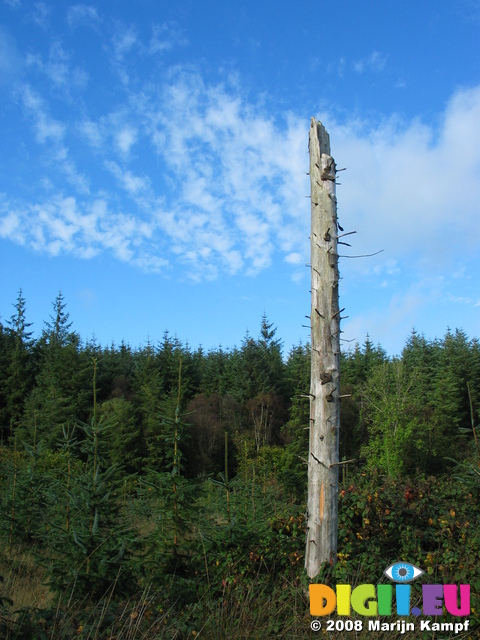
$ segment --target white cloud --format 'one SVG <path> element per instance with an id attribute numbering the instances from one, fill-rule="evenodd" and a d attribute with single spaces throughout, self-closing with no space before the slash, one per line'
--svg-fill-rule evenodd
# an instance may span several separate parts
<path id="1" fill-rule="evenodd" d="M 224 264 L 232 263 L 228 256 L 234 246 L 240 253 L 247 272 L 254 273 L 270 265 L 276 250 L 283 251 L 299 245 L 308 234 L 306 225 L 298 225 L 299 209 L 306 211 L 306 204 L 297 197 L 307 188 L 305 172 L 305 134 L 298 119 L 290 116 L 279 126 L 259 109 L 244 102 L 235 90 L 227 86 L 207 86 L 198 74 L 180 71 L 163 91 L 162 100 L 149 110 L 150 140 L 169 165 L 178 183 L 177 200 L 180 211 L 175 221 L 182 218 L 181 205 L 182 200 L 189 203 L 189 217 L 196 210 L 209 214 L 206 229 L 199 238 L 213 250 L 210 260 L 219 254 Z M 220 233 L 226 241 L 221 245 L 212 246 L 212 241 Z M 240 260 L 236 258 L 234 268 L 238 268 Z"/>
<path id="2" fill-rule="evenodd" d="M 329 73 L 336 72 L 339 77 L 343 78 L 345 71 L 346 64 L 346 60 L 344 56 L 341 56 L 337 63 L 332 63 L 328 65 L 328 69 Z"/>
<path id="3" fill-rule="evenodd" d="M 377 51 L 373 51 L 368 57 L 354 62 L 353 67 L 356 73 L 361 74 L 367 71 L 378 73 L 384 70 L 386 66 L 387 62 L 387 56 L 382 53 Z"/>
<path id="4" fill-rule="evenodd" d="M 132 196 L 136 195 L 140 192 L 147 190 L 149 187 L 149 180 L 135 175 L 130 170 L 123 171 L 118 164 L 112 161 L 106 161 L 105 164 L 106 168 L 111 172 L 126 191 Z"/>
<path id="5" fill-rule="evenodd" d="M 118 62 L 122 61 L 125 55 L 129 53 L 138 43 L 138 35 L 135 27 L 133 25 L 129 27 L 118 27 L 112 41 L 115 58 Z"/>
<path id="6" fill-rule="evenodd" d="M 8 84 L 16 79 L 20 73 L 21 69 L 21 62 L 17 51 L 17 47 L 15 41 L 6 30 L 0 26 L 0 87 L 4 85 Z"/>
<path id="7" fill-rule="evenodd" d="M 128 60 L 133 52 L 142 48 L 142 44 L 139 38 L 135 25 L 126 26 L 119 24 L 116 27 L 115 32 L 111 40 L 111 45 L 106 49 L 109 53 L 111 65 L 117 74 L 123 86 L 125 87 L 129 86 L 130 80 L 130 75 L 128 69 Z"/>
<path id="8" fill-rule="evenodd" d="M 85 120 L 79 123 L 78 128 L 81 133 L 87 140 L 90 145 L 95 148 L 100 148 L 103 142 L 103 137 L 100 125 L 92 120 Z"/>
<path id="9" fill-rule="evenodd" d="M 32 90 L 29 85 L 24 85 L 21 90 L 21 96 L 26 115 L 31 120 L 35 134 L 36 141 L 46 148 L 46 156 L 59 168 L 70 184 L 74 186 L 79 193 L 89 193 L 89 180 L 83 173 L 79 172 L 74 161 L 70 157 L 69 149 L 64 143 L 67 128 L 65 124 L 52 118 L 49 114 L 46 104 L 40 95 Z M 49 183 L 48 177 L 44 182 Z"/>
<path id="10" fill-rule="evenodd" d="M 65 132 L 65 125 L 59 121 L 52 118 L 48 115 L 43 99 L 26 84 L 22 90 L 23 104 L 33 121 L 36 134 L 37 141 L 41 143 L 45 143 L 49 141 L 59 142 L 63 139 Z"/>
<path id="11" fill-rule="evenodd" d="M 62 98 L 69 99 L 72 91 L 85 89 L 88 83 L 88 75 L 85 70 L 79 67 L 72 67 L 70 63 L 70 58 L 60 41 L 54 41 L 50 47 L 48 59 L 44 61 L 39 54 L 27 54 L 26 61 L 28 67 L 36 69 L 45 75 L 56 89 L 61 91 Z"/>
<path id="12" fill-rule="evenodd" d="M 168 266 L 168 259 L 158 256 L 144 255 L 143 245 L 152 235 L 152 226 L 138 220 L 132 216 L 109 210 L 107 201 L 98 198 L 92 202 L 80 201 L 72 197 L 64 197 L 59 194 L 46 201 L 32 205 L 19 205 L 3 200 L 0 204 L 0 235 L 21 244 L 29 246 L 36 251 L 55 256 L 62 254 L 71 254 L 84 259 L 89 259 L 104 251 L 109 251 L 119 260 L 143 266 L 149 265 L 156 270 Z"/>
<path id="13" fill-rule="evenodd" d="M 284 259 L 287 263 L 295 265 L 300 265 L 304 261 L 304 257 L 303 255 L 299 253 L 294 252 L 286 255 Z"/>
<path id="14" fill-rule="evenodd" d="M 34 22 L 38 26 L 43 29 L 47 29 L 49 25 L 49 20 L 51 9 L 46 3 L 42 2 L 36 2 L 33 6 L 31 13 L 31 17 Z"/>
<path id="15" fill-rule="evenodd" d="M 86 100 L 73 112 L 77 119 L 55 117 L 42 96 L 25 84 L 21 94 L 25 110 L 34 128 L 35 137 L 83 199 L 83 211 L 101 196 L 108 212 L 121 210 L 121 198 L 110 185 L 112 176 L 128 195 L 129 215 L 109 233 L 117 255 L 145 268 L 165 259 L 166 246 L 170 257 L 187 265 L 197 278 L 212 277 L 221 272 L 254 274 L 269 267 L 277 257 L 291 266 L 296 279 L 300 277 L 298 266 L 308 261 L 310 212 L 306 196 L 309 192 L 307 143 L 308 121 L 292 113 L 272 114 L 246 98 L 237 79 L 225 78 L 223 83 L 209 84 L 196 69 L 176 67 L 167 71 L 162 82 L 138 82 L 135 88 L 130 87 L 111 112 L 95 113 Z M 385 249 L 374 261 L 344 260 L 340 268 L 350 277 L 367 274 L 386 284 L 404 273 L 406 265 L 442 264 L 450 258 L 479 249 L 480 227 L 477 204 L 480 200 L 480 87 L 458 90 L 438 118 L 436 127 L 414 120 L 406 122 L 394 115 L 376 124 L 352 119 L 339 123 L 327 113 L 323 119 L 330 133 L 333 154 L 339 166 L 347 166 L 338 191 L 340 221 L 347 231 L 358 230 L 350 248 L 342 248 L 342 253 L 363 254 Z M 113 52 L 125 78 L 131 71 L 125 55 L 141 45 L 134 27 L 116 29 Z M 89 244 L 81 233 L 65 236 L 71 229 L 60 226 L 54 233 L 56 243 L 50 250 L 89 251 L 109 246 L 104 233 L 101 245 Z M 387 60 L 376 52 L 367 59 L 364 67 L 382 69 Z M 51 190 L 70 195 L 52 171 L 48 176 Z M 58 66 L 56 83 L 60 85 L 69 72 Z M 58 46 L 54 57 L 59 64 L 66 56 Z M 44 238 L 53 233 L 44 220 Z M 23 210 L 33 212 L 34 204 L 24 203 Z M 5 230 L 15 220 L 5 217 Z M 45 246 L 39 231 L 37 246 Z"/>
<path id="16" fill-rule="evenodd" d="M 0 237 L 10 239 L 19 244 L 24 244 L 24 239 L 21 227 L 21 216 L 15 211 L 5 209 L 0 220 Z"/>
<path id="17" fill-rule="evenodd" d="M 183 46 L 187 44 L 187 40 L 182 31 L 176 23 L 165 23 L 161 25 L 155 24 L 152 27 L 152 35 L 148 49 L 148 54 L 153 55 L 169 51 L 176 46 Z"/>
<path id="18" fill-rule="evenodd" d="M 117 133 L 116 138 L 116 143 L 122 154 L 127 155 L 129 154 L 131 147 L 135 144 L 137 137 L 137 131 L 133 128 L 129 126 L 125 126 Z"/>
<path id="19" fill-rule="evenodd" d="M 80 25 L 96 25 L 101 21 L 96 8 L 92 6 L 84 4 L 78 4 L 70 7 L 67 12 L 67 23 L 72 27 L 77 27 Z"/>
<path id="20" fill-rule="evenodd" d="M 480 221 L 477 204 L 480 200 L 480 87 L 458 91 L 449 102 L 437 129 L 415 120 L 404 124 L 394 117 L 375 127 L 356 122 L 330 126 L 332 145 L 337 161 L 348 166 L 348 170 L 342 175 L 342 186 L 338 191 L 339 213 L 342 226 L 359 232 L 354 241 L 354 253 L 366 253 L 380 249 L 386 250 L 381 260 L 403 260 L 415 265 L 445 265 L 465 251 L 476 251 L 479 247 Z M 347 270 L 363 269 L 356 260 L 355 267 L 346 265 Z"/>

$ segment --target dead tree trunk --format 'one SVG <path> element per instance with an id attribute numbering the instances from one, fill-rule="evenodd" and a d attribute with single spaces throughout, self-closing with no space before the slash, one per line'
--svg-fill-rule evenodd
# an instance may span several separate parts
<path id="1" fill-rule="evenodd" d="M 336 166 L 330 154 L 329 136 L 322 124 L 312 117 L 309 139 L 311 196 L 311 376 L 310 399 L 310 437 L 308 467 L 307 531 L 305 565 L 308 576 L 312 578 L 318 574 L 322 563 L 328 562 L 332 565 L 336 563 L 338 524 L 338 481 L 340 413 L 339 409 L 340 317 L 338 294 L 337 211 L 335 190 Z"/>

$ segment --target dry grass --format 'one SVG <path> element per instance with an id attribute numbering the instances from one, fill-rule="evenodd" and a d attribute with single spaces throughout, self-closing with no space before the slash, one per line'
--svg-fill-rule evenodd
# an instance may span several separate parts
<path id="1" fill-rule="evenodd" d="M 308 600 L 302 586 L 292 584 L 282 577 L 274 586 L 266 584 L 261 575 L 249 585 L 225 585 L 223 592 L 212 599 L 205 593 L 196 604 L 179 609 L 169 593 L 157 591 L 149 584 L 138 597 L 118 602 L 115 598 L 115 583 L 96 604 L 75 599 L 75 592 L 66 606 L 58 607 L 58 598 L 43 584 L 45 571 L 37 566 L 33 552 L 14 550 L 12 555 L 0 554 L 0 575 L 5 580 L 0 586 L 0 594 L 15 601 L 10 613 L 4 614 L 10 621 L 7 635 L 3 636 L 0 629 L 0 637 L 10 640 L 45 637 L 49 640 L 196 640 L 250 640 L 272 638 L 280 640 L 302 640 L 327 637 L 331 640 L 340 640 L 347 636 L 353 640 L 399 640 L 404 637 L 401 631 L 377 632 L 368 630 L 368 619 L 363 617 L 363 630 L 347 632 L 334 630 L 327 633 L 326 620 L 322 620 L 322 629 L 316 633 L 310 629 L 311 618 L 308 607 Z M 14 612 L 24 608 L 49 611 L 54 615 L 47 624 L 42 616 L 35 618 L 31 636 L 25 629 L 18 635 L 18 618 Z M 476 631 L 456 635 L 457 640 L 473 638 Z M 418 620 L 415 632 L 410 636 L 421 639 Z M 37 629 L 45 629 L 46 635 L 40 636 L 36 634 Z M 452 637 L 447 633 L 438 637 Z"/>
<path id="2" fill-rule="evenodd" d="M 3 578 L 3 583 L 0 584 L 0 596 L 10 598 L 13 602 L 13 609 L 16 610 L 27 607 L 36 608 L 47 608 L 53 605 L 54 595 L 44 583 L 44 569 L 38 566 L 31 551 L 20 550 L 13 547 L 11 555 L 7 553 L 3 548 L 0 553 L 0 574 Z"/>
<path id="3" fill-rule="evenodd" d="M 242 588 L 225 588 L 222 596 L 215 601 L 206 599 L 197 603 L 196 624 L 187 623 L 192 611 L 180 611 L 173 606 L 162 608 L 162 602 L 168 602 L 170 594 L 157 592 L 149 584 L 140 596 L 120 603 L 114 601 L 114 584 L 97 604 L 75 600 L 74 594 L 67 607 L 56 607 L 53 595 L 42 584 L 43 572 L 36 568 L 29 553 L 20 553 L 16 556 L 0 559 L 0 569 L 5 577 L 2 592 L 15 600 L 15 608 L 25 607 L 46 608 L 56 612 L 55 619 L 48 624 L 48 636 L 19 636 L 23 639 L 28 638 L 46 637 L 50 640 L 171 640 L 250 640 L 272 638 L 280 640 L 302 640 L 327 637 L 331 640 L 340 640 L 347 636 L 353 640 L 399 640 L 404 637 L 401 631 L 380 632 L 368 631 L 368 620 L 363 618 L 363 631 L 342 632 L 326 630 L 326 620 L 321 620 L 322 628 L 317 634 L 310 629 L 311 618 L 303 589 L 283 581 L 271 592 L 261 580 Z M 459 640 L 475 637 L 470 632 L 454 636 Z M 5 637 L 9 640 L 16 640 L 15 627 L 11 627 L 13 631 Z M 417 630 L 411 637 L 424 637 Z M 39 629 L 44 625 L 38 620 Z"/>

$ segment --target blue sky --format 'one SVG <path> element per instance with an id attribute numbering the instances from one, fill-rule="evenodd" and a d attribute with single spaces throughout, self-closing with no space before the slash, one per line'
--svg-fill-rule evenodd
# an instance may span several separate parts
<path id="1" fill-rule="evenodd" d="M 391 354 L 399 353 L 413 327 L 430 338 L 442 337 L 448 327 L 464 329 L 470 337 L 479 336 L 480 278 L 480 2 L 476 0 L 300 2 L 252 2 L 120 0 L 89 3 L 0 0 L 0 321 L 9 319 L 20 287 L 27 300 L 27 316 L 38 335 L 59 290 L 63 292 L 73 325 L 85 341 L 94 335 L 102 345 L 124 340 L 134 346 L 159 341 L 166 329 L 194 348 L 239 345 L 247 330 L 256 337 L 263 312 L 275 324 L 288 352 L 292 345 L 308 341 L 309 285 L 309 233 L 310 215 L 307 142 L 311 115 L 321 120 L 330 134 L 332 154 L 343 171 L 337 192 L 339 219 L 345 231 L 357 231 L 343 255 L 383 252 L 373 258 L 341 259 L 341 305 L 349 317 L 342 324 L 345 339 L 363 342 L 367 333 Z"/>

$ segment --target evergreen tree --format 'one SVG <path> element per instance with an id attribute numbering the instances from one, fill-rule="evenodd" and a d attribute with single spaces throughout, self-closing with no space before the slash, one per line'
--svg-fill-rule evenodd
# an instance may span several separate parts
<path id="1" fill-rule="evenodd" d="M 10 357 L 12 340 L 8 331 L 0 322 L 0 443 L 7 441 L 10 434 L 10 415 L 7 406 L 7 402 L 8 394 L 7 389 L 8 369 L 10 362 Z"/>
<path id="2" fill-rule="evenodd" d="M 211 349 L 204 358 L 202 382 L 201 383 L 200 392 L 208 396 L 212 394 L 217 393 L 221 395 L 225 395 L 230 386 L 230 382 L 227 377 L 226 373 L 228 368 L 228 363 L 229 357 L 228 353 L 220 346 L 216 349 Z"/>
<path id="3" fill-rule="evenodd" d="M 61 439 L 63 426 L 73 425 L 77 419 L 86 419 L 91 396 L 89 389 L 86 364 L 81 355 L 80 337 L 77 333 L 70 331 L 71 325 L 63 296 L 59 293 L 53 305 L 54 313 L 46 323 L 38 344 L 39 362 L 39 369 L 36 379 L 36 385 L 26 402 L 25 414 L 19 432 L 21 439 L 31 443 L 34 429 L 38 432 L 39 437 L 44 438 L 49 448 L 55 448 L 57 442 Z"/>
<path id="4" fill-rule="evenodd" d="M 96 399 L 96 376 L 97 364 L 94 360 L 93 389 L 93 416 L 90 422 L 77 425 L 83 436 L 79 446 L 82 456 L 86 461 L 72 473 L 68 465 L 68 471 L 55 486 L 56 502 L 49 512 L 49 527 L 44 539 L 52 554 L 46 563 L 47 574 L 51 586 L 68 598 L 74 593 L 79 598 L 86 597 L 97 599 L 105 594 L 114 585 L 117 593 L 129 594 L 137 590 L 133 575 L 132 552 L 135 545 L 135 536 L 127 524 L 119 499 L 123 482 L 118 468 L 111 464 L 108 458 L 109 444 L 109 434 L 112 424 L 99 420 Z M 63 450 L 68 452 L 69 457 L 75 457 L 76 443 L 66 428 L 64 432 Z"/>
<path id="5" fill-rule="evenodd" d="M 264 312 L 261 322 L 260 337 L 258 343 L 260 348 L 261 366 L 265 370 L 266 386 L 261 391 L 267 391 L 284 396 L 287 392 L 285 374 L 285 367 L 283 362 L 282 347 L 282 341 L 275 338 L 278 329 L 270 322 Z"/>
<path id="6" fill-rule="evenodd" d="M 120 467 L 124 473 L 131 474 L 140 472 L 143 460 L 145 456 L 143 449 L 143 440 L 141 436 L 141 431 L 136 421 L 135 410 L 133 404 L 121 397 L 108 400 L 101 404 L 99 411 L 99 422 L 109 424 L 109 430 L 105 437 L 108 444 L 108 458 L 113 465 Z"/>
<path id="7" fill-rule="evenodd" d="M 296 444 L 299 453 L 306 455 L 308 447 L 310 408 L 309 398 L 310 384 L 310 370 L 311 366 L 310 357 L 310 344 L 304 345 L 301 344 L 291 349 L 286 365 L 286 375 L 288 382 L 289 395 L 291 399 L 289 411 L 289 419 L 285 426 L 284 431 Z"/>
<path id="8" fill-rule="evenodd" d="M 163 386 L 163 380 L 160 369 L 160 363 L 151 344 L 136 355 L 136 365 L 133 380 L 134 402 L 137 414 L 137 420 L 141 427 L 146 449 L 145 453 L 148 465 L 153 469 L 159 470 L 164 468 L 165 460 L 165 454 L 162 444 L 162 426 L 161 415 L 164 395 Z"/>
<path id="9" fill-rule="evenodd" d="M 133 386 L 133 382 L 137 357 L 141 357 L 141 351 L 138 355 L 132 351 L 131 347 L 122 341 L 119 348 L 113 344 L 109 347 L 103 349 L 99 353 L 89 345 L 87 345 L 90 361 L 94 356 L 98 361 L 98 382 L 99 390 L 98 399 L 100 403 L 115 398 L 123 398 L 128 401 L 132 401 L 134 395 Z"/>
<path id="10" fill-rule="evenodd" d="M 387 360 L 387 355 L 384 349 L 380 345 L 374 346 L 368 334 L 361 348 L 357 343 L 352 353 L 341 353 L 341 363 L 340 367 L 341 373 L 341 378 L 343 383 L 356 385 L 362 382 L 366 382 L 373 368 Z"/>
<path id="11" fill-rule="evenodd" d="M 182 390 L 182 361 L 180 357 L 179 361 L 176 405 L 173 415 L 162 415 L 162 431 L 167 451 L 166 470 L 160 472 L 149 468 L 147 476 L 141 479 L 144 489 L 143 494 L 151 507 L 155 528 L 147 539 L 151 549 L 145 563 L 150 565 L 159 582 L 167 579 L 175 595 L 175 587 L 182 586 L 181 576 L 188 570 L 188 562 L 191 556 L 189 537 L 194 519 L 194 496 L 197 490 L 195 485 L 184 477 L 183 451 L 186 443 L 188 426 L 183 419 L 180 406 Z M 179 575 L 180 585 L 178 577 L 172 585 L 172 577 Z"/>
<path id="12" fill-rule="evenodd" d="M 239 401 L 246 402 L 261 394 L 272 393 L 278 395 L 285 395 L 286 389 L 283 360 L 282 355 L 281 341 L 275 339 L 276 330 L 264 314 L 261 321 L 260 336 L 258 340 L 253 339 L 247 330 L 240 350 L 235 350 L 232 354 L 231 360 L 235 377 L 233 395 Z"/>
<path id="13" fill-rule="evenodd" d="M 452 391 L 458 404 L 458 409 L 459 425 L 464 428 L 468 428 L 470 424 L 470 412 L 467 382 L 471 382 L 475 375 L 475 369 L 478 373 L 479 363 L 475 356 L 475 351 L 470 348 L 470 344 L 466 333 L 460 329 L 456 329 L 453 333 L 448 329 L 443 341 L 441 354 L 439 362 L 439 379 L 442 373 L 450 376 L 452 380 Z M 477 385 L 473 385 L 475 389 Z"/>
<path id="14" fill-rule="evenodd" d="M 223 464 L 224 433 L 228 426 L 224 414 L 224 400 L 218 393 L 213 393 L 208 396 L 201 394 L 196 395 L 187 405 L 185 420 L 188 424 L 189 439 L 185 444 L 185 457 L 188 463 L 186 469 L 188 477 L 193 477 L 215 473 L 222 470 Z"/>
<path id="15" fill-rule="evenodd" d="M 10 318 L 10 343 L 9 354 L 6 359 L 7 363 L 7 376 L 4 382 L 5 411 L 4 416 L 5 421 L 2 425 L 2 440 L 11 436 L 23 417 L 25 399 L 32 388 L 34 372 L 32 365 L 32 350 L 33 346 L 32 333 L 28 328 L 32 325 L 26 321 L 26 302 L 20 289 L 15 307 L 16 313 Z M 4 340 L 4 345 L 7 346 L 7 340 Z"/>

